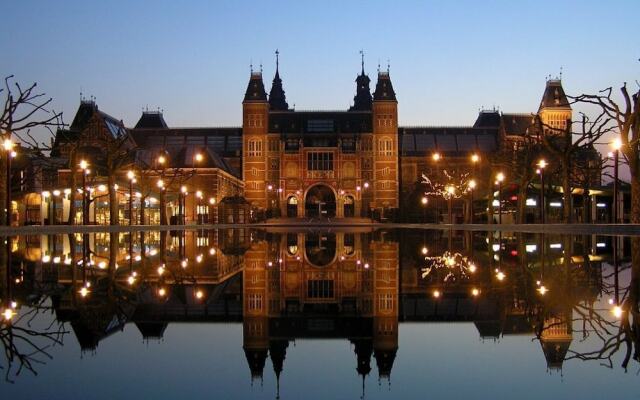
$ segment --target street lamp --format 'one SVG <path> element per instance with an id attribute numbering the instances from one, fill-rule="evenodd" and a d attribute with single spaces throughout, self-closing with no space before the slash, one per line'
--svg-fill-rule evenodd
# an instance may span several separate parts
<path id="1" fill-rule="evenodd" d="M 540 195 L 541 219 L 542 224 L 546 223 L 545 222 L 546 210 L 544 194 L 545 189 L 544 182 L 544 170 L 547 165 L 546 160 L 542 159 L 537 163 L 538 168 L 537 171 L 539 171 L 540 177 L 541 186 Z"/>
<path id="2" fill-rule="evenodd" d="M 204 157 L 201 153 L 197 153 L 195 156 L 195 161 L 198 162 L 202 162 L 204 158 Z"/>
<path id="3" fill-rule="evenodd" d="M 6 210 L 6 225 L 11 227 L 11 164 L 11 160 L 15 155 L 13 149 L 15 145 L 11 139 L 7 138 L 3 144 L 4 149 L 6 153 L 6 202 L 5 206 Z"/>
<path id="4" fill-rule="evenodd" d="M 432 154 L 432 158 L 434 162 L 435 160 L 436 162 L 440 160 L 441 158 L 441 154 L 438 152 L 436 152 Z"/>
<path id="5" fill-rule="evenodd" d="M 202 191 L 198 190 L 196 193 L 196 196 L 198 200 L 197 211 L 197 221 L 200 225 L 201 224 L 203 223 L 202 210 L 202 203 L 203 195 Z"/>
<path id="6" fill-rule="evenodd" d="M 181 221 L 182 224 L 184 224 L 186 219 L 184 213 L 185 215 L 186 202 L 187 188 L 184 184 L 180 189 L 179 206 L 179 214 Z"/>
<path id="7" fill-rule="evenodd" d="M 619 157 L 619 152 L 622 145 L 621 139 L 618 137 L 616 137 L 611 144 L 614 151 L 614 177 L 613 210 L 613 222 L 618 224 L 618 179 Z"/>
<path id="8" fill-rule="evenodd" d="M 129 180 L 129 225 L 132 225 L 133 217 L 133 184 L 137 182 L 136 181 L 135 174 L 133 170 L 129 170 L 127 173 L 127 176 Z"/>
<path id="9" fill-rule="evenodd" d="M 83 225 L 89 225 L 88 206 L 88 200 L 86 182 L 86 176 L 88 175 L 89 171 L 88 167 L 89 165 L 87 161 L 83 159 L 80 161 L 79 165 L 81 169 L 82 173 L 82 211 Z"/>
<path id="10" fill-rule="evenodd" d="M 502 196 L 501 198 L 502 192 L 502 183 L 505 179 L 505 175 L 501 172 L 499 172 L 496 176 L 496 181 L 498 185 L 498 201 L 499 203 L 498 208 L 499 220 L 499 224 L 502 224 Z"/>

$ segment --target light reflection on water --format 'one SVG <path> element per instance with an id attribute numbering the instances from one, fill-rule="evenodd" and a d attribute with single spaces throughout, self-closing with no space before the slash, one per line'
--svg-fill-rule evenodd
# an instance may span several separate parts
<path id="1" fill-rule="evenodd" d="M 387 398 L 446 397 L 452 394 L 480 397 L 539 397 L 541 392 L 553 397 L 607 395 L 630 396 L 637 387 L 638 348 L 636 339 L 640 258 L 631 250 L 637 238 L 470 232 L 381 230 L 265 231 L 247 229 L 113 234 L 109 233 L 12 237 L 2 249 L 2 311 L 8 313 L 2 324 L 4 390 L 15 398 L 114 398 L 152 395 L 157 398 L 218 396 L 228 398 L 290 398 Z"/>

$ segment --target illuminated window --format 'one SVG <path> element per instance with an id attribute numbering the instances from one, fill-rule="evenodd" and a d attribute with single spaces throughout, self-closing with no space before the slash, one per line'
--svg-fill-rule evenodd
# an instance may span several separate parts
<path id="1" fill-rule="evenodd" d="M 393 296 L 392 294 L 379 294 L 378 297 L 378 306 L 379 310 L 383 312 L 385 311 L 389 311 L 393 310 L 394 305 Z"/>
<path id="2" fill-rule="evenodd" d="M 393 154 L 393 142 L 391 138 L 385 138 L 387 137 L 380 139 L 378 142 L 378 153 L 379 155 L 388 156 L 392 156 Z"/>
<path id="3" fill-rule="evenodd" d="M 307 167 L 309 171 L 329 171 L 333 170 L 333 153 L 327 152 L 311 152 L 307 154 Z"/>
<path id="4" fill-rule="evenodd" d="M 248 297 L 248 309 L 252 311 L 257 311 L 262 309 L 262 294 L 249 294 Z"/>
<path id="5" fill-rule="evenodd" d="M 253 157 L 257 157 L 262 156 L 262 140 L 258 139 L 250 139 L 248 143 L 248 156 Z"/>

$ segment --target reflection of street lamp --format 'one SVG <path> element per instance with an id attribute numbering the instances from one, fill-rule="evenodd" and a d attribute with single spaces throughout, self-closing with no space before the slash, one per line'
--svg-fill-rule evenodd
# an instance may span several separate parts
<path id="1" fill-rule="evenodd" d="M 614 202 L 613 211 L 613 222 L 618 224 L 618 179 L 619 157 L 619 152 L 622 145 L 621 139 L 617 137 L 612 141 L 611 146 L 614 151 L 614 185 L 613 204 Z"/>
<path id="2" fill-rule="evenodd" d="M 499 203 L 498 207 L 499 219 L 499 224 L 502 224 L 502 196 L 501 198 L 502 192 L 502 182 L 504 181 L 505 177 L 503 173 L 499 172 L 496 176 L 496 181 L 498 185 L 498 199 Z"/>
<path id="3" fill-rule="evenodd" d="M 179 204 L 179 212 L 178 212 L 181 224 L 184 224 L 186 219 L 184 213 L 185 215 L 186 202 L 187 188 L 185 185 L 182 185 L 180 189 Z"/>
<path id="4" fill-rule="evenodd" d="M 423 222 L 427 223 L 426 222 L 426 213 L 427 215 L 426 207 L 428 203 L 428 198 L 425 196 L 424 195 L 421 199 L 421 203 L 423 207 Z"/>
<path id="5" fill-rule="evenodd" d="M 540 195 L 541 218 L 541 221 L 544 225 L 546 212 L 544 193 L 545 189 L 544 182 L 544 170 L 547 165 L 546 160 L 542 159 L 537 164 L 540 177 L 541 186 Z"/>

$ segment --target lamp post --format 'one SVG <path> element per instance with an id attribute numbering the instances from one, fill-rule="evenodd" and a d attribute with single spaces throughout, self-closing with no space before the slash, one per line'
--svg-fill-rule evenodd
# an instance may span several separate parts
<path id="1" fill-rule="evenodd" d="M 620 138 L 615 138 L 611 144 L 614 151 L 614 176 L 613 211 L 613 223 L 618 223 L 618 194 L 619 190 L 618 185 L 619 153 L 620 149 L 622 145 Z"/>
<path id="2" fill-rule="evenodd" d="M 473 196 L 474 188 L 475 190 L 477 184 L 475 180 L 471 179 L 468 183 L 468 186 L 470 195 L 470 199 L 469 210 L 470 216 L 469 220 L 472 225 L 473 223 L 474 210 L 473 203 Z"/>
<path id="3" fill-rule="evenodd" d="M 198 200 L 197 207 L 197 221 L 198 225 L 203 223 L 202 210 L 202 201 L 203 195 L 202 191 L 197 190 L 199 191 L 196 192 L 196 196 Z"/>
<path id="4" fill-rule="evenodd" d="M 546 204 L 544 196 L 545 189 L 544 180 L 544 170 L 547 165 L 546 160 L 542 159 L 537 163 L 538 167 L 537 171 L 539 172 L 540 176 L 541 187 L 540 192 L 540 200 L 541 220 L 542 224 L 545 224 L 546 210 Z"/>
<path id="5" fill-rule="evenodd" d="M 81 160 L 79 164 L 82 172 L 82 211 L 83 225 L 89 225 L 88 210 L 88 200 L 86 182 L 86 177 L 89 172 L 88 166 L 88 162 L 85 160 Z"/>
<path id="6" fill-rule="evenodd" d="M 498 198 L 499 204 L 498 206 L 499 224 L 502 224 L 502 192 L 502 182 L 504 181 L 505 177 L 503 173 L 499 172 L 496 176 L 496 181 L 498 185 Z"/>
<path id="7" fill-rule="evenodd" d="M 11 226 L 11 194 L 12 190 L 11 185 L 11 159 L 15 156 L 15 152 L 13 150 L 15 144 L 12 140 L 7 138 L 3 144 L 4 149 L 6 153 L 6 202 L 5 207 L 6 211 L 5 215 L 6 219 L 6 226 Z"/>
<path id="8" fill-rule="evenodd" d="M 435 165 L 436 174 L 436 178 L 439 182 L 440 177 L 439 174 L 439 162 L 442 158 L 441 154 L 437 151 L 432 154 L 432 159 Z M 436 222 L 437 224 L 440 220 L 440 203 L 439 199 L 436 199 Z"/>
<path id="9" fill-rule="evenodd" d="M 134 172 L 135 171 L 129 170 L 127 174 L 127 176 L 129 180 L 129 225 L 132 225 L 133 217 L 133 184 L 136 183 L 136 180 Z"/>
<path id="10" fill-rule="evenodd" d="M 181 221 L 179 222 L 184 225 L 186 221 L 185 213 L 186 203 L 186 195 L 188 194 L 187 189 L 187 187 L 183 185 L 180 190 L 179 205 L 179 217 Z"/>
<path id="11" fill-rule="evenodd" d="M 455 188 L 453 185 L 449 185 L 446 189 L 447 196 L 448 202 L 448 208 L 449 224 L 453 224 L 452 203 L 453 198 L 455 194 Z"/>

